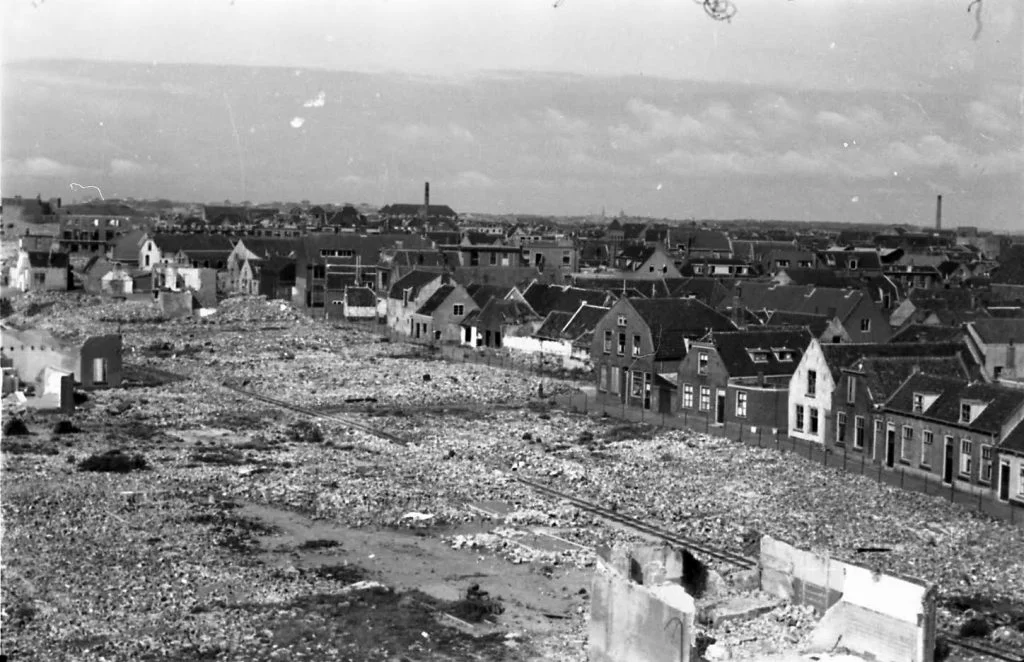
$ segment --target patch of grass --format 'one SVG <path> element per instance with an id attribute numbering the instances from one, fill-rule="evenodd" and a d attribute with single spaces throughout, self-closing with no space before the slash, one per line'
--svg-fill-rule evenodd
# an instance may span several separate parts
<path id="1" fill-rule="evenodd" d="M 5 437 L 0 442 L 0 451 L 13 455 L 26 455 L 28 454 L 56 456 L 59 452 L 57 448 L 51 445 L 27 441 L 10 440 Z"/>
<path id="2" fill-rule="evenodd" d="M 323 432 L 319 425 L 310 421 L 303 420 L 295 422 L 289 427 L 288 432 L 289 438 L 294 441 L 305 443 L 320 444 L 324 443 L 324 437 Z"/>
<path id="3" fill-rule="evenodd" d="M 232 466 L 245 464 L 249 462 L 244 455 L 238 450 L 222 448 L 216 449 L 205 449 L 194 452 L 191 456 L 191 461 L 209 464 L 227 466 Z"/>
<path id="4" fill-rule="evenodd" d="M 366 576 L 365 572 L 357 566 L 346 564 L 338 565 L 326 565 L 315 568 L 312 572 L 315 576 L 348 585 L 363 580 Z"/>
<path id="5" fill-rule="evenodd" d="M 59 421 L 54 425 L 53 432 L 55 435 L 74 434 L 82 431 L 69 420 L 64 419 Z"/>
<path id="6" fill-rule="evenodd" d="M 611 427 L 604 433 L 603 437 L 605 441 L 619 441 L 631 439 L 641 439 L 652 436 L 654 430 L 652 425 L 640 423 L 623 423 Z"/>
<path id="7" fill-rule="evenodd" d="M 81 471 L 117 473 L 127 473 L 133 471 L 148 470 L 149 466 L 145 458 L 140 454 L 130 455 L 116 449 L 100 454 L 92 455 L 79 463 L 77 468 Z"/>
<path id="8" fill-rule="evenodd" d="M 3 437 L 16 436 L 26 436 L 31 434 L 25 422 L 20 418 L 11 418 L 3 426 Z"/>
<path id="9" fill-rule="evenodd" d="M 985 618 L 975 617 L 964 622 L 960 627 L 959 632 L 959 636 L 966 638 L 976 637 L 981 638 L 986 637 L 993 631 L 993 626 Z"/>
<path id="10" fill-rule="evenodd" d="M 337 540 L 321 539 L 304 540 L 298 547 L 299 550 L 315 550 L 338 547 L 340 544 Z"/>

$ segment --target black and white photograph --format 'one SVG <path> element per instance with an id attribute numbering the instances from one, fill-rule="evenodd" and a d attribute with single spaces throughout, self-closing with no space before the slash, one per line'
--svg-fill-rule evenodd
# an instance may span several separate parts
<path id="1" fill-rule="evenodd" d="M 1017 0 L 5 0 L 0 7 L 0 419 L 0 662 L 1024 662 L 1024 5 Z"/>

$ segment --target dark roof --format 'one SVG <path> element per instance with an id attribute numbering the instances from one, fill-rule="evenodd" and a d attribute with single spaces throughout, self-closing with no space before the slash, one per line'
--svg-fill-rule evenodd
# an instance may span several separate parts
<path id="1" fill-rule="evenodd" d="M 811 285 L 821 287 L 847 287 L 857 284 L 855 280 L 848 277 L 842 276 L 832 269 L 824 268 L 809 268 L 787 267 L 780 270 L 786 274 L 793 285 Z"/>
<path id="2" fill-rule="evenodd" d="M 1006 436 L 1000 444 L 1000 448 L 1012 451 L 1024 455 L 1024 421 L 1022 421 Z"/>
<path id="3" fill-rule="evenodd" d="M 974 363 L 965 345 L 961 343 L 951 342 L 942 343 L 911 343 L 889 344 L 858 343 L 826 344 L 821 345 L 827 363 L 834 377 L 838 378 L 840 371 L 865 358 L 894 358 L 911 356 L 916 357 L 961 357 L 969 367 Z"/>
<path id="4" fill-rule="evenodd" d="M 913 302 L 917 308 L 938 309 L 950 309 L 969 310 L 975 308 L 975 293 L 968 289 L 956 288 L 944 289 L 928 289 L 916 288 L 911 290 L 908 296 L 909 300 Z"/>
<path id="5" fill-rule="evenodd" d="M 296 255 L 301 245 L 301 239 L 292 237 L 288 238 L 270 237 L 243 237 L 235 244 L 240 243 L 247 249 L 261 258 L 266 258 L 272 256 L 281 256 Z"/>
<path id="6" fill-rule="evenodd" d="M 183 250 L 222 250 L 230 252 L 233 247 L 230 240 L 226 236 L 219 234 L 177 234 L 155 233 L 147 236 L 164 254 L 175 254 Z"/>
<path id="7" fill-rule="evenodd" d="M 644 297 L 675 297 L 674 291 L 685 283 L 695 279 L 689 278 L 662 278 L 656 279 L 629 277 L 608 278 L 579 276 L 573 278 L 573 284 L 577 287 L 597 291 L 601 291 L 619 295 L 633 296 L 637 293 Z"/>
<path id="8" fill-rule="evenodd" d="M 841 321 L 845 319 L 867 295 L 864 290 L 791 285 L 778 285 L 767 282 L 739 282 L 734 289 L 742 305 L 752 310 L 784 311 L 831 315 L 838 316 Z"/>
<path id="9" fill-rule="evenodd" d="M 493 234 L 469 231 L 464 233 L 463 237 L 473 245 L 493 246 L 497 244 L 503 245 L 503 236 L 498 234 Z"/>
<path id="10" fill-rule="evenodd" d="M 327 260 L 319 254 L 321 250 L 349 250 L 359 257 L 363 265 L 377 265 L 381 250 L 397 247 L 407 249 L 430 248 L 430 240 L 411 234 L 378 234 L 364 235 L 353 233 L 318 233 L 300 237 L 300 247 L 295 254 L 309 264 L 323 263 Z"/>
<path id="11" fill-rule="evenodd" d="M 684 243 L 688 250 L 702 250 L 714 252 L 732 252 L 732 247 L 731 242 L 728 236 L 722 231 L 703 229 L 688 232 Z"/>
<path id="12" fill-rule="evenodd" d="M 603 305 L 607 300 L 609 296 L 607 292 L 597 289 L 586 289 L 568 286 L 551 285 L 533 282 L 523 293 L 523 297 L 533 310 L 539 315 L 544 316 L 553 311 L 559 311 L 573 313 L 585 302 L 597 305 Z"/>
<path id="13" fill-rule="evenodd" d="M 626 223 L 621 226 L 624 239 L 628 239 L 628 240 L 641 238 L 647 227 L 647 224 L 643 223 Z"/>
<path id="14" fill-rule="evenodd" d="M 461 234 L 456 231 L 445 232 L 447 231 L 433 231 L 425 233 L 426 237 L 437 245 L 457 244 L 460 240 Z"/>
<path id="15" fill-rule="evenodd" d="M 146 231 L 139 229 L 134 229 L 117 238 L 112 250 L 112 258 L 116 261 L 137 262 L 139 258 L 139 252 L 147 235 Z"/>
<path id="16" fill-rule="evenodd" d="M 1000 344 L 1019 343 L 1024 345 L 1024 318 L 1004 318 L 1000 319 L 980 319 L 970 323 L 970 326 L 985 344 Z"/>
<path id="17" fill-rule="evenodd" d="M 686 340 L 702 336 L 710 331 L 720 331 L 735 330 L 735 325 L 727 318 L 705 304 L 695 299 L 659 298 L 648 299 L 630 298 L 629 302 L 651 330 L 652 339 L 656 349 L 654 360 L 673 360 L 682 358 L 686 353 Z"/>
<path id="18" fill-rule="evenodd" d="M 766 376 L 792 375 L 811 339 L 809 332 L 804 328 L 787 328 L 763 329 L 712 333 L 707 341 L 714 345 L 727 370 L 730 377 L 752 377 L 762 374 Z M 783 349 L 793 352 L 792 359 L 788 361 L 780 361 L 775 349 Z M 756 350 L 762 350 L 765 360 L 756 363 L 750 353 Z"/>
<path id="19" fill-rule="evenodd" d="M 633 244 L 624 246 L 617 256 L 617 259 L 626 260 L 642 263 L 648 259 L 656 250 L 654 246 L 638 245 Z"/>
<path id="20" fill-rule="evenodd" d="M 560 339 L 562 336 L 562 331 L 565 326 L 573 316 L 574 314 L 557 310 L 553 310 L 548 313 L 540 327 L 534 335 L 544 339 Z"/>
<path id="21" fill-rule="evenodd" d="M 1024 403 L 1024 391 L 980 382 L 969 383 L 963 380 L 930 375 L 921 373 L 911 376 L 891 398 L 887 409 L 913 415 L 913 393 L 936 393 L 939 397 L 926 409 L 917 415 L 946 423 L 997 434 L 1008 420 Z M 961 400 L 981 401 L 987 404 L 971 423 L 959 423 Z"/>
<path id="22" fill-rule="evenodd" d="M 212 265 L 219 263 L 226 264 L 231 253 L 231 249 L 193 249 L 187 248 L 180 251 L 186 255 L 189 260 L 197 262 L 206 262 Z"/>
<path id="23" fill-rule="evenodd" d="M 765 322 L 765 326 L 772 327 L 778 327 L 799 326 L 807 328 L 813 336 L 820 337 L 826 330 L 829 323 L 833 318 L 826 315 L 822 315 L 810 313 L 803 313 L 788 311 L 773 311 Z"/>
<path id="24" fill-rule="evenodd" d="M 958 326 L 950 326 L 919 324 L 911 324 L 896 332 L 887 342 L 892 343 L 948 342 L 960 342 L 964 336 L 964 330 Z"/>
<path id="25" fill-rule="evenodd" d="M 225 223 L 234 224 L 242 224 L 250 221 L 249 211 L 246 207 L 240 206 L 208 205 L 204 205 L 204 216 L 207 222 L 211 224 L 221 224 Z"/>
<path id="26" fill-rule="evenodd" d="M 850 369 L 864 376 L 868 391 L 874 402 L 880 404 L 884 402 L 915 372 L 925 372 L 929 374 L 948 377 L 966 381 L 968 376 L 965 366 L 959 357 L 905 356 L 867 358 L 856 362 Z"/>
<path id="27" fill-rule="evenodd" d="M 1013 245 L 1005 249 L 1001 254 L 999 258 L 999 266 L 992 270 L 991 275 L 991 282 L 999 284 L 1015 284 L 1019 285 L 1024 284 L 1024 245 Z"/>
<path id="28" fill-rule="evenodd" d="M 59 268 L 64 269 L 69 266 L 69 254 L 65 252 L 55 252 L 27 251 L 29 266 L 32 268 Z"/>
<path id="29" fill-rule="evenodd" d="M 279 256 L 273 256 L 254 262 L 253 265 L 260 273 L 274 273 L 281 277 L 287 278 L 290 275 L 293 280 L 295 276 L 295 268 L 296 264 L 294 258 Z"/>
<path id="30" fill-rule="evenodd" d="M 563 329 L 562 333 L 565 338 L 576 341 L 588 336 L 592 335 L 597 325 L 609 309 L 608 307 L 596 306 L 587 304 L 581 306 L 572 316 Z"/>
<path id="31" fill-rule="evenodd" d="M 455 289 L 454 285 L 444 285 L 432 294 L 420 307 L 416 312 L 416 314 L 428 316 L 432 315 Z"/>
<path id="32" fill-rule="evenodd" d="M 467 291 L 478 307 L 482 308 L 487 302 L 493 298 L 503 299 L 509 292 L 511 288 L 502 286 L 477 283 L 473 283 L 465 287 Z"/>
<path id="33" fill-rule="evenodd" d="M 447 281 L 447 277 L 440 273 L 415 270 L 408 274 L 393 283 L 389 291 L 389 298 L 396 299 L 404 299 L 404 290 L 410 290 L 409 299 L 415 299 L 423 287 L 439 278 L 443 278 Z"/>
<path id="34" fill-rule="evenodd" d="M 530 309 L 528 305 L 518 300 L 502 299 L 492 299 L 482 307 L 476 320 L 476 326 L 493 329 L 508 325 L 520 325 L 530 321 L 536 321 L 541 319 Z"/>
<path id="35" fill-rule="evenodd" d="M 345 300 L 348 305 L 354 307 L 374 307 L 378 304 L 376 295 L 372 289 L 367 287 L 349 287 L 345 289 Z"/>
<path id="36" fill-rule="evenodd" d="M 823 263 L 828 264 L 828 259 L 831 258 L 835 260 L 834 269 L 849 269 L 851 260 L 857 260 L 857 269 L 881 269 L 882 265 L 878 252 L 875 250 L 828 250 L 820 253 L 820 258 Z"/>
<path id="37" fill-rule="evenodd" d="M 712 307 L 716 308 L 730 296 L 730 290 L 721 283 L 718 279 L 710 277 L 693 277 L 680 281 L 673 279 L 665 279 L 674 283 L 668 296 L 677 297 L 693 297 Z"/>
<path id="38" fill-rule="evenodd" d="M 423 204 L 413 204 L 397 203 L 387 205 L 379 210 L 380 216 L 418 216 L 423 208 Z M 447 205 L 435 205 L 431 204 L 427 210 L 427 217 L 457 218 L 457 213 Z"/>

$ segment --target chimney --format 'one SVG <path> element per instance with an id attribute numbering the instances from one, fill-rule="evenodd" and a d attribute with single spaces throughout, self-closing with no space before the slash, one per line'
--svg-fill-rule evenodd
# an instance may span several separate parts
<path id="1" fill-rule="evenodd" d="M 429 210 L 430 200 L 430 186 L 429 182 L 425 182 L 424 193 L 424 204 Z M 941 195 L 940 198 L 941 200 Z"/>
<path id="2" fill-rule="evenodd" d="M 940 232 L 942 228 L 941 224 L 942 218 L 942 195 L 937 195 L 936 218 L 936 230 Z"/>

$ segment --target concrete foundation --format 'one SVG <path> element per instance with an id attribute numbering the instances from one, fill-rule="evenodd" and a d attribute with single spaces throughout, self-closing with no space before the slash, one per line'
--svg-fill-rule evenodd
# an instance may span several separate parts
<path id="1" fill-rule="evenodd" d="M 684 568 L 683 556 L 680 551 L 667 547 L 645 547 L 632 550 L 621 548 L 598 548 L 592 598 L 589 640 L 589 659 L 593 662 L 690 662 L 694 634 L 695 603 L 680 582 Z"/>

